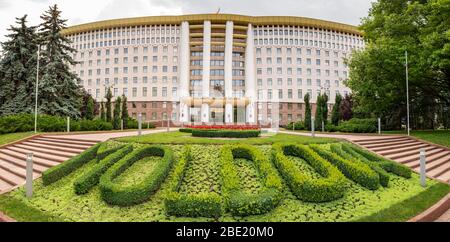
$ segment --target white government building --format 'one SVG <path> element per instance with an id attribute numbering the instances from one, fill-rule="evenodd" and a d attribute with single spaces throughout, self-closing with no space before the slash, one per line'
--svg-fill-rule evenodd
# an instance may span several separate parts
<path id="1" fill-rule="evenodd" d="M 176 124 L 249 124 L 277 122 L 283 124 L 304 118 L 304 95 L 310 94 L 314 112 L 314 104 L 320 92 L 329 95 L 331 108 L 337 93 L 345 95 L 351 92 L 343 83 L 349 74 L 344 59 L 349 57 L 353 50 L 364 48 L 364 41 L 357 27 L 339 23 L 300 17 L 259 17 L 225 14 L 200 14 L 196 15 L 143 17 L 102 21 L 69 27 L 62 32 L 73 42 L 71 46 L 77 50 L 75 58 L 79 63 L 71 68 L 82 80 L 81 84 L 98 102 L 105 101 L 106 89 L 111 88 L 114 97 L 127 96 L 130 115 L 134 117 L 141 113 L 144 120 L 157 123 L 169 119 Z"/>

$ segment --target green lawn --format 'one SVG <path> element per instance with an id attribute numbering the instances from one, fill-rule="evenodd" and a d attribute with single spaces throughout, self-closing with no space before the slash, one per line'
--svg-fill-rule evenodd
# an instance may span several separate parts
<path id="1" fill-rule="evenodd" d="M 192 221 L 196 222 L 207 221 L 248 221 L 271 222 L 338 221 L 405 221 L 425 210 L 447 194 L 450 190 L 450 186 L 429 180 L 428 187 L 423 189 L 420 185 L 419 177 L 415 172 L 410 180 L 389 173 L 390 183 L 388 188 L 381 187 L 376 191 L 369 190 L 349 180 L 346 185 L 347 189 L 343 198 L 331 202 L 321 203 L 310 203 L 301 201 L 286 187 L 284 188 L 283 199 L 280 205 L 270 212 L 262 215 L 243 217 L 236 217 L 226 213 L 217 219 L 205 218 L 192 218 L 169 216 L 165 214 L 164 201 L 165 195 L 169 190 L 173 174 L 171 173 L 158 191 L 146 202 L 135 206 L 127 207 L 110 206 L 101 199 L 98 185 L 87 194 L 79 196 L 74 193 L 73 183 L 79 177 L 97 164 L 94 160 L 57 182 L 49 186 L 43 186 L 41 178 L 34 182 L 34 195 L 32 199 L 26 199 L 23 187 L 7 194 L 0 196 L 0 210 L 20 221 L 168 221 L 181 222 Z M 218 156 L 219 144 L 207 139 L 200 139 L 195 142 L 208 142 L 204 144 L 192 144 L 191 148 L 195 161 L 189 166 L 180 189 L 186 192 L 216 191 L 220 192 L 220 180 Z M 143 176 L 153 169 L 153 161 L 149 159 L 143 159 L 130 167 L 128 171 L 116 180 L 139 181 L 139 176 Z M 251 185 L 258 181 L 254 179 L 253 168 L 243 160 L 236 159 L 236 163 L 240 168 L 242 178 L 249 187 L 244 187 L 250 192 L 259 187 Z M 175 132 L 168 134 L 155 135 L 159 140 L 152 139 L 148 136 L 139 138 L 140 142 L 170 143 L 177 136 L 187 139 L 181 133 Z M 319 141 L 309 137 L 281 135 L 268 138 L 271 142 L 278 141 L 294 141 L 306 143 Z M 306 174 L 317 176 L 316 172 L 300 158 L 290 157 L 296 161 L 298 167 Z M 260 144 L 255 146 L 269 158 L 271 149 L 271 144 Z M 184 145 L 174 144 L 167 144 L 175 153 L 175 157 L 180 157 Z M 117 145 L 118 141 L 110 141 L 110 145 Z M 324 148 L 328 149 L 330 145 L 322 144 Z M 244 143 L 257 141 L 249 139 Z M 136 143 L 135 147 L 144 146 Z"/>
<path id="2" fill-rule="evenodd" d="M 16 133 L 6 134 L 0 135 L 0 145 L 8 144 L 9 143 L 23 139 L 31 136 L 34 135 L 34 132 L 26 132 L 24 133 Z"/>
<path id="3" fill-rule="evenodd" d="M 411 135 L 417 138 L 437 144 L 445 146 L 450 148 L 450 130 L 436 130 L 434 131 L 413 131 L 412 130 Z M 406 135 L 406 132 L 402 131 L 388 131 L 382 133 L 387 134 L 399 134 Z"/>
<path id="4" fill-rule="evenodd" d="M 140 137 L 132 136 L 134 137 L 126 137 L 117 139 L 118 141 L 127 142 L 139 143 L 146 144 L 226 144 L 233 143 L 258 145 L 267 144 L 272 144 L 278 142 L 285 142 L 302 143 L 306 144 L 311 143 L 327 143 L 339 141 L 337 139 L 323 138 L 313 138 L 305 136 L 295 135 L 282 134 L 278 134 L 270 136 L 264 136 L 259 138 L 237 139 L 204 138 L 192 137 L 192 135 L 188 133 L 176 132 L 170 132 L 168 133 L 160 133 L 156 134 L 144 135 Z"/>

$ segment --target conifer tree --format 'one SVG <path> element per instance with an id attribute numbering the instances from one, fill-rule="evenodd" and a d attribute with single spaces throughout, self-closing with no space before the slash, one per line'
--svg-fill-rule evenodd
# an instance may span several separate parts
<path id="1" fill-rule="evenodd" d="M 118 96 L 115 102 L 114 112 L 113 123 L 113 128 L 117 130 L 120 129 L 121 123 L 120 121 L 121 117 L 121 98 L 119 97 Z"/>
<path id="2" fill-rule="evenodd" d="M 61 34 L 61 31 L 66 28 L 66 24 L 67 20 L 61 18 L 61 12 L 55 4 L 49 8 L 41 17 L 42 21 L 40 28 L 39 39 L 40 43 L 44 45 L 44 50 L 42 51 L 43 73 L 40 83 L 39 92 L 41 97 L 39 106 L 45 114 L 64 116 L 69 116 L 73 118 L 80 118 L 80 108 L 82 105 L 82 94 L 80 86 L 77 83 L 81 80 L 71 71 L 70 66 L 77 64 L 72 56 L 76 53 L 76 50 L 70 47 L 71 41 L 65 36 Z"/>
<path id="3" fill-rule="evenodd" d="M 112 122 L 112 102 L 111 104 L 112 97 L 112 93 L 110 88 L 108 88 L 107 93 L 105 99 L 106 97 L 106 121 L 108 122 Z"/>
<path id="4" fill-rule="evenodd" d="M 341 119 L 340 112 L 340 108 L 342 100 L 342 96 L 339 94 L 337 94 L 335 99 L 335 103 L 333 107 L 332 112 L 331 121 L 333 125 L 338 126 Z"/>
<path id="5" fill-rule="evenodd" d="M 94 114 L 94 101 L 92 97 L 89 97 L 87 102 L 86 109 L 86 119 L 89 120 L 93 120 L 95 115 Z"/>
<path id="6" fill-rule="evenodd" d="M 101 103 L 100 110 L 100 117 L 102 121 L 106 121 L 106 115 L 105 108 L 103 100 Z"/>
<path id="7" fill-rule="evenodd" d="M 305 129 L 307 130 L 311 130 L 311 110 L 310 97 L 309 93 L 307 94 L 306 94 L 304 98 L 305 106 L 305 121 L 304 119 Z"/>
<path id="8" fill-rule="evenodd" d="M 128 127 L 128 119 L 129 117 L 127 103 L 127 97 L 124 95 L 123 94 L 122 101 L 122 117 L 124 129 L 127 129 Z"/>
<path id="9" fill-rule="evenodd" d="M 9 28 L 9 33 L 5 36 L 9 39 L 2 44 L 3 56 L 0 62 L 0 116 L 3 115 L 19 113 L 30 113 L 34 112 L 34 104 L 36 77 L 37 49 L 37 40 L 36 27 L 31 27 L 27 26 L 27 15 L 20 18 L 16 18 L 16 25 Z"/>

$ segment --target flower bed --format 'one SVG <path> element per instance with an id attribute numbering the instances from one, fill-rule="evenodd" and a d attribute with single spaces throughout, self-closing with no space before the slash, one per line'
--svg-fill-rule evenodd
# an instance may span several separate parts
<path id="1" fill-rule="evenodd" d="M 260 130 L 260 127 L 256 125 L 188 125 L 183 127 L 183 128 L 188 129 L 193 129 L 212 130 Z"/>
<path id="2" fill-rule="evenodd" d="M 252 138 L 259 137 L 262 131 L 258 130 L 209 130 L 195 129 L 193 130 L 192 131 L 192 136 L 195 137 L 201 137 L 220 138 Z"/>

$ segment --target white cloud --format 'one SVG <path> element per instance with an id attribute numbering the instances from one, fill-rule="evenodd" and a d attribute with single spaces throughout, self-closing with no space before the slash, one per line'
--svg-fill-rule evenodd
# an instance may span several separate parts
<path id="1" fill-rule="evenodd" d="M 260 15 L 281 15 L 300 16 L 316 18 L 357 25 L 362 17 L 366 16 L 373 0 L 256 0 L 125 0 L 79 0 L 75 1 L 67 0 L 0 0 L 0 41 L 4 41 L 7 28 L 14 23 L 14 18 L 29 14 L 30 25 L 37 25 L 40 21 L 40 15 L 47 9 L 49 5 L 58 4 L 62 12 L 63 17 L 68 19 L 68 25 L 72 25 L 101 20 L 118 18 L 144 16 L 165 15 L 194 14 L 205 13 L 215 13 L 220 6 L 222 13 L 229 13 L 262 16 Z"/>

